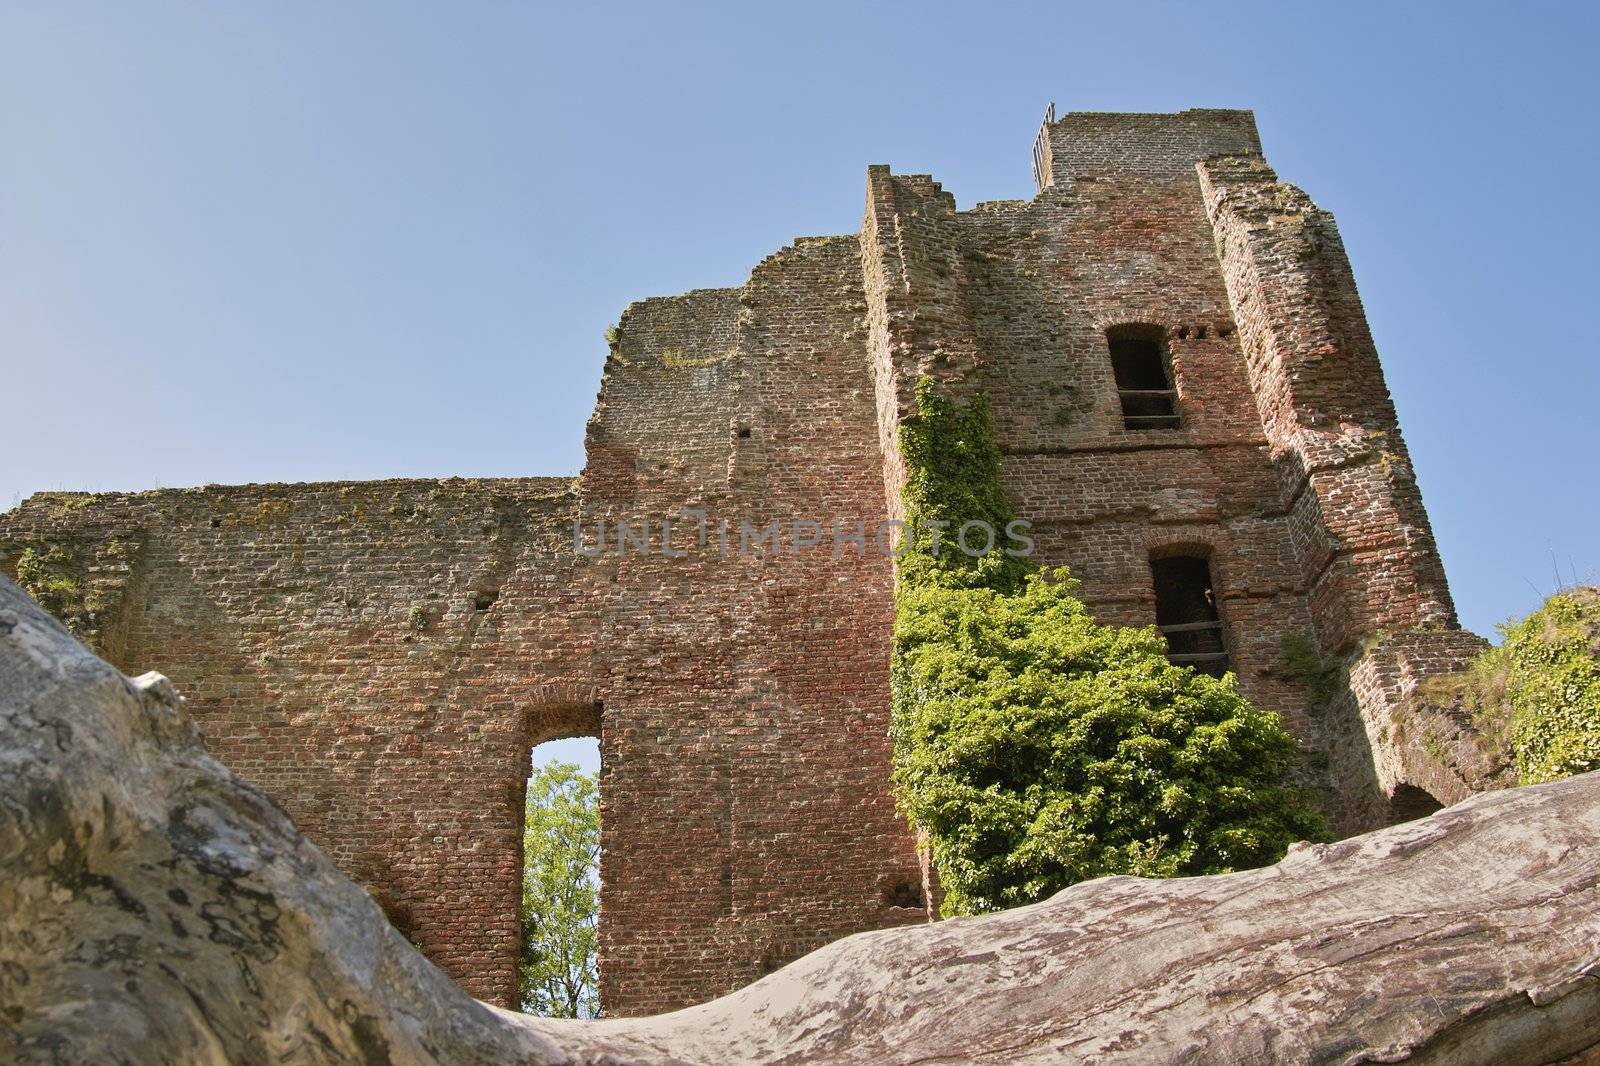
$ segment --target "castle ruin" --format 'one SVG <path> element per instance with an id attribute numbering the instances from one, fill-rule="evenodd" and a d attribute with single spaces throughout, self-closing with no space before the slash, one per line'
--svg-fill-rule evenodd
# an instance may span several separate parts
<path id="1" fill-rule="evenodd" d="M 176 682 L 217 757 L 273 796 L 429 956 L 476 996 L 510 1006 L 516 998 L 522 813 L 531 748 L 552 738 L 598 736 L 602 763 L 602 1003 L 609 1014 L 645 1014 L 708 1000 L 850 932 L 929 920 L 934 896 L 914 837 L 890 795 L 888 721 L 894 563 L 872 534 L 899 513 L 898 427 L 923 376 L 991 401 L 1008 496 L 1046 563 L 1070 565 L 1101 621 L 1163 627 L 1174 659 L 1210 671 L 1234 670 L 1249 698 L 1280 711 L 1307 751 L 1306 773 L 1341 832 L 1359 832 L 1458 800 L 1478 787 L 1470 727 L 1418 698 L 1424 678 L 1459 666 L 1484 643 L 1461 629 L 1346 257 L 1332 219 L 1266 165 L 1249 111 L 1199 110 L 1169 114 L 1048 114 L 1034 148 L 1035 198 L 958 208 L 934 180 L 870 166 L 859 234 L 801 239 L 758 264 L 745 285 L 636 302 L 621 317 L 588 430 L 582 477 L 257 485 L 100 494 L 40 493 L 0 519 L 0 570 L 13 574 L 25 556 L 57 576 L 47 605 L 128 673 L 158 667 Z M 1287 640 L 1314 651 L 1316 672 L 1285 653 Z"/>

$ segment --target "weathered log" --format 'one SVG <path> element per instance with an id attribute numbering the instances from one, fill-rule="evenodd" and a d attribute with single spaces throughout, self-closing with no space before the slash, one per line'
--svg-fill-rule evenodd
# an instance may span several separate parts
<path id="1" fill-rule="evenodd" d="M 155 674 L 131 681 L 89 653 L 7 581 L 0 579 L 0 1062 L 734 1063 L 741 1062 L 1542 1063 L 1600 1061 L 1600 773 L 1541 787 L 1483 794 L 1424 820 L 1328 846 L 1301 846 L 1276 867 L 1232 875 L 1161 882 L 1118 877 L 1082 884 L 1034 906 L 986 917 L 861 934 L 823 948 L 744 990 L 708 1004 L 657 1018 L 567 1023 L 518 1017 L 473 1001 L 411 948 L 360 888 L 342 876 L 265 795 L 209 758 L 170 685 Z"/>

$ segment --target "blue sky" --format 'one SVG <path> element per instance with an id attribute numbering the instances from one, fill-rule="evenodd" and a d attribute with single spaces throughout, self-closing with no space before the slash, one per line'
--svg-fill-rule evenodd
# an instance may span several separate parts
<path id="1" fill-rule="evenodd" d="M 1589 5 L 1369 4 L 708 4 L 0 2 L 0 508 L 40 488 L 131 489 L 219 482 L 576 472 L 604 351 L 603 330 L 633 298 L 741 282 L 754 262 L 797 236 L 855 230 L 869 162 L 937 176 L 960 202 L 1031 196 L 1030 144 L 1047 101 L 1067 110 L 1173 110 L 1202 105 L 1254 108 L 1270 161 L 1340 219 L 1465 624 L 1480 631 L 1534 606 L 1557 582 L 1597 576 L 1599 373 L 1590 322 L 1596 297 L 1594 13 Z"/>

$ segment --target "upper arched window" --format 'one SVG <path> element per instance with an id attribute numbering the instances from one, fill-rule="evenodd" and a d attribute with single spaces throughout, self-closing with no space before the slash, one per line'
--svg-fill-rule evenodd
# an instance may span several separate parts
<path id="1" fill-rule="evenodd" d="M 1161 327 L 1142 324 L 1112 326 L 1107 332 L 1107 341 L 1125 430 L 1178 429 L 1181 424 L 1170 368 L 1164 331 Z"/>

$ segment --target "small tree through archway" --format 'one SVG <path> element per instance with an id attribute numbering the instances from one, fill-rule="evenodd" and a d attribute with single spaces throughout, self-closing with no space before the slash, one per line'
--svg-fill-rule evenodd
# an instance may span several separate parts
<path id="1" fill-rule="evenodd" d="M 597 941 L 599 902 L 600 818 L 598 794 L 598 742 L 590 737 L 544 743 L 534 749 L 525 802 L 519 983 L 522 1010 L 547 1017 L 591 1018 L 599 1016 Z"/>

